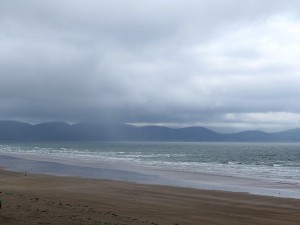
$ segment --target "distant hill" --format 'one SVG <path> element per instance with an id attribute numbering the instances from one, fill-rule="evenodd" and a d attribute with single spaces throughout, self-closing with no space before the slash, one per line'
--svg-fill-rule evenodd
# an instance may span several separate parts
<path id="1" fill-rule="evenodd" d="M 282 141 L 289 141 L 300 142 L 300 129 L 291 129 L 293 130 L 288 130 L 286 131 L 273 133 L 277 138 L 277 140 Z"/>
<path id="2" fill-rule="evenodd" d="M 280 132 L 268 133 L 257 130 L 240 132 L 228 134 L 218 133 L 203 127 L 191 127 L 174 129 L 172 128 L 157 126 L 151 126 L 139 127 L 122 124 L 88 123 L 80 123 L 72 125 L 66 123 L 60 122 L 43 123 L 34 125 L 13 121 L 0 121 L 0 142 L 7 142 L 30 141 L 173 141 L 184 142 L 193 141 L 197 142 L 210 141 L 219 142 L 223 141 L 228 142 L 300 142 L 300 129 L 296 129 Z"/>

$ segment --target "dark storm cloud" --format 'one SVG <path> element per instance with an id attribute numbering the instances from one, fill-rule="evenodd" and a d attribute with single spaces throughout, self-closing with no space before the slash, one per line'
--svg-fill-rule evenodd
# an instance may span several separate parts
<path id="1" fill-rule="evenodd" d="M 0 113 L 0 119 L 15 119 L 34 122 L 58 120 L 74 122 L 79 121 L 105 121 L 109 120 L 134 123 L 149 123 L 183 125 L 203 125 L 215 128 L 219 127 L 277 129 L 294 126 L 300 126 L 300 108 L 297 103 L 300 93 L 298 86 L 300 80 L 298 63 L 300 48 L 300 25 L 298 1 L 239 1 L 235 0 L 211 1 L 181 1 L 177 0 L 147 1 L 120 0 L 116 1 L 72 1 L 68 0 L 52 1 L 15 1 L 0 1 Z"/>

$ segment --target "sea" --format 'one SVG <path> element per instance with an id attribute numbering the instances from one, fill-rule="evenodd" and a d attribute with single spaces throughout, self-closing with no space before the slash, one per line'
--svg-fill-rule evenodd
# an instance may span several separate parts
<path id="1" fill-rule="evenodd" d="M 24 143 L 0 143 L 0 166 L 7 169 L 27 173 L 40 173 L 67 176 L 74 176 L 101 179 L 108 179 L 151 184 L 168 185 L 204 189 L 243 192 L 281 197 L 300 198 L 300 143 L 264 143 L 180 142 L 26 142 Z"/>

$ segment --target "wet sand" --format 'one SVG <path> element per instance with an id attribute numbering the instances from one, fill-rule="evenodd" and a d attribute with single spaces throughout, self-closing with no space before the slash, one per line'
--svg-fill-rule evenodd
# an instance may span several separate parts
<path id="1" fill-rule="evenodd" d="M 91 179 L 30 174 L 26 176 L 22 173 L 0 170 L 0 197 L 2 204 L 0 211 L 0 224 L 11 225 L 36 225 L 51 224 L 59 225 L 70 224 L 75 225 L 79 224 L 134 225 L 176 225 L 226 224 L 230 225 L 241 224 L 268 224 L 272 225 L 299 224 L 300 218 L 300 200 L 251 195 L 250 194 L 202 190 L 186 188 L 139 184 L 117 181 Z"/>

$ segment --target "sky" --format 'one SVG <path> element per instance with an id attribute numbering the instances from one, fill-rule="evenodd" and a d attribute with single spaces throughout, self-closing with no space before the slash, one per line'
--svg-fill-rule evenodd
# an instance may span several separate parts
<path id="1" fill-rule="evenodd" d="M 171 127 L 202 126 L 224 132 L 259 129 L 270 132 L 296 128 L 300 128 L 300 1 L 294 0 L 108 0 L 0 0 L 0 120 L 14 120 L 32 123 L 63 121 L 71 123 L 82 122 L 108 122 L 127 123 L 137 125 L 163 125 Z"/>

